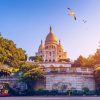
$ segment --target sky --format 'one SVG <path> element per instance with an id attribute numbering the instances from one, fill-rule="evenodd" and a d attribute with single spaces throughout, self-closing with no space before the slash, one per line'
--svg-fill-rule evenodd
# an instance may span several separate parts
<path id="1" fill-rule="evenodd" d="M 56 36 L 58 40 L 60 39 L 64 49 L 67 53 L 69 58 L 73 60 L 77 58 L 80 55 L 86 57 L 91 54 L 94 54 L 99 45 L 100 37 L 100 0 L 0 0 L 0 31 L 2 34 L 2 36 L 6 38 L 14 41 L 17 46 L 23 48 L 29 56 L 34 56 L 37 51 L 41 41 L 41 38 L 44 42 L 46 37 L 49 32 L 49 28 L 51 24 L 52 27 L 52 31 Z M 68 15 L 68 7 L 72 9 L 75 13 L 77 18 L 76 22 L 72 17 Z M 81 20 L 86 20 L 87 22 L 85 23 Z"/>

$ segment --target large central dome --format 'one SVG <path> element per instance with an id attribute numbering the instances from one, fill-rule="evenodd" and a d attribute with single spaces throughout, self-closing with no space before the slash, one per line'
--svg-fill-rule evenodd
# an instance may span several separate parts
<path id="1" fill-rule="evenodd" d="M 45 42 L 45 44 L 52 43 L 57 43 L 57 41 L 56 36 L 52 33 L 52 29 L 50 25 L 50 31 L 47 36 Z"/>

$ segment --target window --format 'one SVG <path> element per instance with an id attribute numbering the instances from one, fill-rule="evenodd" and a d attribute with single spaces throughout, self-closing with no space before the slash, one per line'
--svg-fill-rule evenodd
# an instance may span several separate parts
<path id="1" fill-rule="evenodd" d="M 61 52 L 61 50 L 58 51 Z"/>
<path id="2" fill-rule="evenodd" d="M 61 57 L 61 55 L 58 56 Z"/>
<path id="3" fill-rule="evenodd" d="M 51 60 L 48 61 L 51 62 Z"/>
<path id="4" fill-rule="evenodd" d="M 55 62 L 54 58 L 53 61 L 54 62 Z"/>
<path id="5" fill-rule="evenodd" d="M 46 46 L 45 49 L 48 49 L 48 46 Z"/>
<path id="6" fill-rule="evenodd" d="M 51 52 L 49 52 L 50 54 L 51 57 Z"/>
<path id="7" fill-rule="evenodd" d="M 47 62 L 47 59 L 44 61 Z"/>

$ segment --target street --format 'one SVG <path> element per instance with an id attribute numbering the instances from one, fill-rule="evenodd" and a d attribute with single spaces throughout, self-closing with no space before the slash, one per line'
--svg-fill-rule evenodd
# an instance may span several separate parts
<path id="1" fill-rule="evenodd" d="M 0 100 L 100 100 L 100 97 L 0 97 Z"/>

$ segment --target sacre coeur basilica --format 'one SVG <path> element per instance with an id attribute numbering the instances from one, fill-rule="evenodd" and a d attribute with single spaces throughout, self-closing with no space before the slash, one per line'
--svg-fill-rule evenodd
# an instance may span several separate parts
<path id="1" fill-rule="evenodd" d="M 60 39 L 58 42 L 56 37 L 52 31 L 52 27 L 50 25 L 50 30 L 46 37 L 45 42 L 41 41 L 40 45 L 37 52 L 36 51 L 36 56 L 41 56 L 43 57 L 43 61 L 38 64 L 44 67 L 45 77 L 45 78 L 44 82 L 38 85 L 40 89 L 41 88 L 48 90 L 57 90 L 61 91 L 72 90 L 81 90 L 86 87 L 90 89 L 88 90 L 95 90 L 95 82 L 94 78 L 93 73 L 94 70 L 91 68 L 85 68 L 77 66 L 78 67 L 72 67 L 72 62 L 70 61 L 64 61 L 64 59 L 67 59 L 67 52 L 65 52 L 62 45 L 61 44 Z"/>

